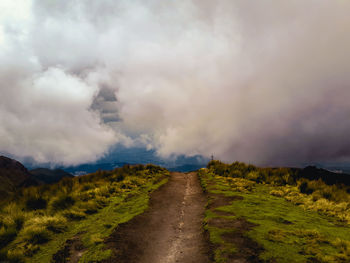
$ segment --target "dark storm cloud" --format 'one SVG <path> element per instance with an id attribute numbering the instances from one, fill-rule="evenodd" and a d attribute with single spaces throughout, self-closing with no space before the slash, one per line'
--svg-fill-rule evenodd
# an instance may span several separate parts
<path id="1" fill-rule="evenodd" d="M 328 160 L 349 161 L 350 107 L 348 101 L 350 97 L 350 25 L 349 20 L 350 2 L 339 0 L 282 1 L 272 0 L 254 1 L 232 0 L 212 1 L 207 0 L 177 1 L 142 0 L 56 1 L 31 1 L 26 5 L 19 1 L 2 1 L 0 20 L 0 74 L 1 86 L 0 111 L 1 129 L 0 149 L 21 156 L 31 156 L 38 161 L 73 163 L 96 159 L 117 141 L 129 146 L 142 144 L 155 149 L 161 156 L 172 156 L 178 154 L 215 156 L 226 161 L 239 160 L 272 165 L 282 164 L 297 165 L 301 163 Z"/>
<path id="2" fill-rule="evenodd" d="M 120 121 L 120 119 L 118 115 L 118 111 L 117 98 L 116 98 L 114 90 L 107 87 L 102 87 L 97 95 L 94 99 L 91 108 L 95 111 L 99 112 L 100 115 L 103 122 L 106 123 L 112 122 L 116 122 Z"/>

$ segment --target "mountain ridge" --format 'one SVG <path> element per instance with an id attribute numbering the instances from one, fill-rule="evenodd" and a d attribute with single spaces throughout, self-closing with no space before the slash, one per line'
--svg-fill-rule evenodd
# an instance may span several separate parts
<path id="1" fill-rule="evenodd" d="M 18 188 L 32 186 L 40 184 L 37 180 L 35 180 L 25 166 L 19 162 L 13 159 L 9 158 L 5 156 L 0 156 L 0 178 L 2 182 L 0 185 L 0 197 L 4 198 L 8 196 L 12 192 L 16 191 Z"/>
<path id="2" fill-rule="evenodd" d="M 37 168 L 29 171 L 33 178 L 34 178 L 40 182 L 50 184 L 55 183 L 66 177 L 74 177 L 73 175 L 61 169 L 54 169 L 54 170 L 46 168 Z"/>

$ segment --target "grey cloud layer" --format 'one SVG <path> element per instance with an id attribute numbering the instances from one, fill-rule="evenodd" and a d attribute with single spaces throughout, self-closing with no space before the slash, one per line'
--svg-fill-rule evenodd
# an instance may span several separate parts
<path id="1" fill-rule="evenodd" d="M 38 161 L 62 162 L 68 164 L 94 160 L 103 154 L 112 145 L 119 142 L 129 145 L 141 143 L 154 148 L 163 156 L 178 154 L 202 154 L 209 157 L 212 153 L 226 161 L 239 160 L 272 165 L 280 164 L 297 165 L 303 162 L 331 160 L 349 161 L 350 107 L 348 101 L 350 97 L 350 37 L 349 2 L 339 0 L 253 1 L 162 1 L 158 0 L 140 1 L 58 1 L 32 1 L 30 16 L 17 18 L 7 14 L 1 21 L 3 34 L 0 34 L 0 121 L 0 150 L 23 156 L 31 156 Z"/>

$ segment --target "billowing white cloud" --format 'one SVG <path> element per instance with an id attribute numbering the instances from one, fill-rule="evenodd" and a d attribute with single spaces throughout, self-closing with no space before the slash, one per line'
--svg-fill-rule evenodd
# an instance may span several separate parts
<path id="1" fill-rule="evenodd" d="M 49 162 L 66 165 L 79 163 L 83 161 L 93 161 L 100 157 L 110 145 L 117 141 L 112 130 L 100 124 L 98 116 L 89 109 L 97 87 L 91 87 L 78 78 L 68 74 L 59 68 L 49 68 L 45 71 L 32 74 L 18 83 L 14 83 L 6 90 L 2 90 L 0 122 L 1 150 L 20 157 L 31 157 L 37 162 Z"/>
<path id="2" fill-rule="evenodd" d="M 350 25 L 349 20 L 350 2 L 339 0 L 284 1 L 268 0 L 250 2 L 245 0 L 199 1 L 122 0 L 80 1 L 29 1 L 21 15 L 16 15 L 11 6 L 21 4 L 7 4 L 7 11 L 0 18 L 0 121 L 0 150 L 20 156 L 31 156 L 37 161 L 70 164 L 93 160 L 105 153 L 109 146 L 119 142 L 129 145 L 141 143 L 154 148 L 164 157 L 178 154 L 215 156 L 226 161 L 239 160 L 271 165 L 282 164 L 294 165 L 310 161 L 338 160 L 345 161 L 350 158 L 349 123 L 350 74 Z"/>

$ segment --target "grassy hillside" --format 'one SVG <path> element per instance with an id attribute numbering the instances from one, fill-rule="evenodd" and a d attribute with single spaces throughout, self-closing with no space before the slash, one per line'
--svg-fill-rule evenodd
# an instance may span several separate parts
<path id="1" fill-rule="evenodd" d="M 235 163 L 229 165 L 214 161 L 208 164 L 208 168 L 199 171 L 202 186 L 207 193 L 208 199 L 205 221 L 205 227 L 209 234 L 210 240 L 213 245 L 215 262 L 232 262 L 238 258 L 244 258 L 253 262 L 261 261 L 268 262 L 350 262 L 350 222 L 349 187 L 342 184 L 327 185 L 321 180 L 310 180 L 303 178 L 297 170 L 284 168 L 259 168 L 241 163 Z"/>
<path id="2" fill-rule="evenodd" d="M 114 228 L 119 224 L 129 220 L 146 209 L 148 205 L 149 193 L 167 181 L 168 170 L 152 165 L 125 166 L 109 172 L 103 171 L 84 176 L 72 178 L 65 178 L 56 184 L 25 188 L 11 201 L 0 207 L 0 260 L 11 262 L 65 262 L 65 257 L 71 257 L 73 252 L 69 244 L 75 243 L 79 244 L 79 251 L 80 262 L 94 262 L 109 257 L 111 252 L 103 247 L 103 239 L 111 234 Z"/>

